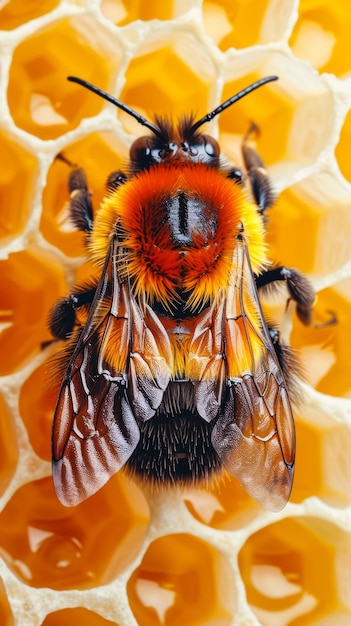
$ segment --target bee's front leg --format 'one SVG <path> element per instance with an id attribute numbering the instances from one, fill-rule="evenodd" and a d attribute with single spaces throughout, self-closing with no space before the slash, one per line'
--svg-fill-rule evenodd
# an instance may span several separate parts
<path id="1" fill-rule="evenodd" d="M 83 169 L 79 167 L 74 167 L 69 176 L 68 183 L 68 188 L 70 195 L 69 213 L 70 219 L 74 226 L 79 230 L 89 234 L 93 227 L 93 209 L 91 199 L 91 193 L 88 188 L 86 175 Z"/>
<path id="2" fill-rule="evenodd" d="M 60 153 L 56 157 L 63 161 L 72 168 L 68 180 L 68 189 L 70 194 L 69 213 L 71 221 L 77 229 L 84 232 L 89 235 L 93 228 L 94 222 L 92 202 L 86 175 L 83 169 L 70 162 L 64 155 Z M 76 312 L 82 305 L 91 305 L 96 291 L 96 285 L 90 288 L 82 287 L 77 289 L 68 296 L 60 299 L 53 307 L 50 313 L 48 322 L 50 330 L 55 339 L 64 340 L 69 338 L 76 324 Z M 122 184 L 126 181 L 127 177 L 122 171 L 114 171 L 109 176 L 106 182 L 106 191 L 112 193 Z"/>
<path id="3" fill-rule="evenodd" d="M 92 231 L 94 222 L 93 206 L 91 200 L 92 194 L 89 189 L 86 175 L 84 169 L 70 162 L 61 152 L 56 158 L 60 159 L 72 168 L 68 180 L 68 188 L 70 196 L 69 211 L 70 219 L 75 228 L 88 234 Z M 106 191 L 112 193 L 122 184 L 128 179 L 124 172 L 118 170 L 111 173 L 108 178 L 105 185 Z"/>
<path id="4" fill-rule="evenodd" d="M 261 215 L 264 215 L 266 210 L 273 204 L 275 197 L 267 171 L 263 162 L 259 154 L 253 146 L 249 142 L 249 138 L 252 133 L 257 132 L 257 128 L 253 123 L 248 132 L 244 138 L 242 146 L 242 152 L 246 169 L 249 177 L 252 193 Z"/>

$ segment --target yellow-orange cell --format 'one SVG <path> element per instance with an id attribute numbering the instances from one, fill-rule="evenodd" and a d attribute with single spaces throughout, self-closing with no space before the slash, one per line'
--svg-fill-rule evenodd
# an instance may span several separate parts
<path id="1" fill-rule="evenodd" d="M 3 583 L 2 579 L 0 579 L 0 622 L 2 626 L 14 626 L 14 620 L 10 605 L 7 597 L 5 587 Z"/>
<path id="2" fill-rule="evenodd" d="M 1 323 L 0 344 L 0 353 L 6 357 L 1 359 L 0 366 L 0 375 L 9 374 L 22 366 L 32 357 L 41 350 L 44 343 L 51 340 L 51 336 L 47 327 L 47 316 L 53 304 L 67 289 L 62 270 L 54 261 L 50 254 L 33 248 L 16 253 L 10 254 L 8 260 L 0 262 L 0 271 L 2 279 L 2 288 L 0 296 L 0 319 Z"/>
<path id="3" fill-rule="evenodd" d="M 174 534 L 157 539 L 149 547 L 139 567 L 133 574 L 128 583 L 127 588 L 130 605 L 138 624 L 145 626 L 178 626 L 185 623 L 194 626 L 206 624 L 228 626 L 233 623 L 236 602 L 234 580 L 228 564 L 224 557 L 211 546 L 193 536 L 182 534 Z"/>
<path id="4" fill-rule="evenodd" d="M 30 209 L 30 203 L 32 199 L 34 180 L 37 168 L 35 157 L 28 152 L 21 146 L 15 143 L 7 137 L 5 133 L 0 133 L 0 143 L 1 147 L 0 156 L 0 203 L 1 207 L 0 224 L 0 238 L 6 239 L 14 237 L 19 234 L 23 230 L 29 215 Z"/>
<path id="5" fill-rule="evenodd" d="M 68 609 L 64 609 L 48 614 L 40 626 L 75 626 L 79 625 L 90 626 L 118 626 L 117 622 L 108 620 L 93 612 L 84 608 L 72 608 Z"/>
<path id="6" fill-rule="evenodd" d="M 344 122 L 340 135 L 339 141 L 335 151 L 335 155 L 337 159 L 340 170 L 347 180 L 351 183 L 351 161 L 350 157 L 351 135 L 351 111 L 346 116 Z"/>
<path id="7" fill-rule="evenodd" d="M 263 53 L 258 57 L 252 54 L 248 55 L 244 63 L 236 58 L 227 69 L 221 101 L 226 100 L 258 79 L 268 76 L 277 76 L 278 80 L 263 86 L 243 98 L 219 115 L 218 122 L 222 144 L 230 156 L 231 142 L 236 143 L 238 136 L 242 139 L 254 124 L 258 130 L 250 136 L 256 142 L 258 150 L 266 165 L 275 166 L 279 178 L 286 177 L 291 180 L 291 175 L 296 170 L 309 164 L 313 164 L 331 136 L 332 98 L 325 86 L 310 70 L 307 66 L 296 67 L 292 60 L 277 52 L 269 54 Z M 294 79 L 293 87 L 287 77 Z M 222 134 L 225 139 L 223 143 Z"/>
<path id="8" fill-rule="evenodd" d="M 295 476 L 291 498 L 291 502 L 301 502 L 307 497 L 317 496 L 332 506 L 341 508 L 350 505 L 351 501 L 351 433 L 347 426 L 335 420 L 316 408 L 302 406 L 300 410 L 296 412 L 296 434 L 297 438 Z"/>
<path id="9" fill-rule="evenodd" d="M 65 78 L 73 73 L 108 90 L 112 83 L 120 57 L 120 52 L 116 44 L 112 45 L 106 33 L 98 27 L 97 23 L 87 18 L 81 18 L 80 22 L 72 18 L 62 20 L 40 30 L 21 42 L 14 51 L 10 71 L 8 91 L 8 100 L 11 113 L 17 126 L 43 139 L 51 139 L 62 135 L 76 127 L 83 118 L 94 116 L 104 107 L 103 101 L 79 86 L 68 82 Z M 95 45 L 91 45 L 91 37 L 94 37 Z"/>
<path id="10" fill-rule="evenodd" d="M 222 51 L 226 51 L 229 48 L 244 48 L 261 42 L 261 32 L 262 24 L 268 5 L 267 0 L 260 0 L 257 2 L 254 0 L 237 0 L 235 3 L 230 0 L 205 0 L 203 4 L 203 15 L 205 28 L 207 32 L 214 40 Z"/>
<path id="11" fill-rule="evenodd" d="M 200 489 L 186 490 L 184 494 L 184 500 L 188 509 L 195 518 L 204 524 L 216 529 L 222 529 L 233 530 L 245 527 L 254 518 L 263 510 L 245 491 L 234 477 L 228 476 L 217 485 L 206 489 Z"/>
<path id="12" fill-rule="evenodd" d="M 239 553 L 239 564 L 243 580 L 245 584 L 248 602 L 262 626 L 301 626 L 311 626 L 317 623 L 334 624 L 348 624 L 351 620 L 351 611 L 349 592 L 351 582 L 349 568 L 343 569 L 350 559 L 351 551 L 351 541 L 348 535 L 337 527 L 323 520 L 310 517 L 285 519 L 262 529 L 250 536 Z"/>
<path id="13" fill-rule="evenodd" d="M 351 25 L 351 14 L 349 4 L 341 1 L 332 3 L 327 0 L 299 0 L 299 15 L 290 40 L 290 44 L 295 55 L 310 62 L 313 66 L 321 72 L 329 72 L 339 77 L 343 77 L 351 71 L 350 46 L 349 36 Z"/>
<path id="14" fill-rule="evenodd" d="M 16 431 L 13 417 L 10 410 L 6 404 L 2 395 L 0 393 L 0 430 L 1 434 L 0 443 L 0 495 L 2 495 L 5 491 L 12 478 L 16 468 L 18 457 L 18 448 L 16 440 Z"/>
<path id="15" fill-rule="evenodd" d="M 258 130 L 251 133 L 250 138 L 266 164 L 281 159 L 287 140 L 292 113 L 291 109 L 280 96 L 277 90 L 277 83 L 272 83 L 264 86 L 243 98 L 219 115 L 218 120 L 220 135 L 220 144 L 224 153 L 232 158 L 233 148 L 237 153 L 241 146 L 244 138 L 254 123 Z M 242 77 L 226 82 L 222 94 L 221 99 L 222 103 L 263 76 L 254 71 L 250 71 Z M 272 141 L 272 134 L 276 133 L 277 125 L 279 125 L 280 142 Z"/>
<path id="16" fill-rule="evenodd" d="M 158 41 L 148 43 L 146 48 L 140 48 L 128 67 L 125 76 L 125 86 L 121 94 L 120 99 L 142 113 L 148 120 L 152 120 L 155 114 L 166 117 L 175 121 L 185 114 L 195 113 L 200 116 L 208 112 L 212 83 L 215 77 L 213 62 L 191 35 L 178 33 L 176 37 L 170 33 Z M 137 122 L 123 114 L 121 118 L 127 130 L 136 134 L 146 134 Z"/>
<path id="17" fill-rule="evenodd" d="M 88 588 L 108 583 L 115 578 L 139 551 L 146 531 L 148 512 L 145 500 L 138 488 L 121 475 L 113 478 L 105 488 L 77 507 L 67 508 L 60 504 L 55 494 L 51 477 L 29 483 L 19 489 L 10 500 L 0 515 L 0 554 L 14 573 L 25 583 L 34 587 L 50 587 L 56 589 L 79 588 Z"/>
<path id="18" fill-rule="evenodd" d="M 44 5 L 40 0 L 32 0 L 28 3 L 21 0 L 9 0 L 2 4 L 0 11 L 0 30 L 11 30 L 54 9 L 59 4 L 59 0 L 46 0 Z"/>
<path id="19" fill-rule="evenodd" d="M 128 150 L 117 142 L 114 136 L 110 134 L 99 134 L 93 133 L 79 141 L 67 146 L 64 150 L 63 155 L 65 159 L 72 163 L 72 168 L 66 162 L 59 158 L 55 159 L 48 173 L 46 186 L 43 193 L 43 209 L 40 228 L 47 241 L 56 246 L 66 255 L 70 257 L 85 255 L 84 240 L 84 235 L 76 230 L 70 221 L 68 213 L 69 195 L 67 186 L 69 175 L 73 167 L 82 167 L 86 172 L 89 188 L 92 194 L 93 211 L 97 211 L 105 193 L 105 183 L 109 174 L 126 166 L 128 158 Z"/>
<path id="20" fill-rule="evenodd" d="M 291 343 L 298 349 L 302 359 L 307 380 L 320 392 L 336 396 L 351 396 L 350 363 L 351 339 L 349 330 L 351 323 L 351 281 L 347 280 L 320 292 L 314 311 L 314 321 L 317 326 L 313 328 L 306 327 L 296 320 L 291 337 Z"/>
<path id="21" fill-rule="evenodd" d="M 274 262 L 283 263 L 288 266 L 295 267 L 302 272 L 319 276 L 329 274 L 337 270 L 350 260 L 350 252 L 349 235 L 351 228 L 350 193 L 339 185 L 329 173 L 320 173 L 307 178 L 302 182 L 287 189 L 280 195 L 268 214 L 269 219 L 268 226 L 269 256 Z M 333 308 L 333 304 L 327 302 L 328 298 L 324 298 L 327 309 Z"/>
<path id="22" fill-rule="evenodd" d="M 34 370 L 30 376 L 24 381 L 20 391 L 19 407 L 21 416 L 27 430 L 31 444 L 36 453 L 43 459 L 48 461 L 51 460 L 51 437 L 52 421 L 57 398 L 60 380 L 55 380 L 55 386 L 53 380 L 55 371 L 54 358 L 52 363 L 46 362 L 38 368 Z"/>

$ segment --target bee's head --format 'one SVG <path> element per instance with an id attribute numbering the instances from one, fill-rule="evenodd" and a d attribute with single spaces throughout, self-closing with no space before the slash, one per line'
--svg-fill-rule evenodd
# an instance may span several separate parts
<path id="1" fill-rule="evenodd" d="M 220 153 L 220 148 L 218 142 L 210 136 L 196 131 L 192 132 L 193 119 L 184 117 L 180 122 L 176 128 L 168 120 L 156 119 L 157 128 L 160 134 L 152 134 L 147 136 L 143 136 L 134 141 L 130 149 L 130 158 L 133 171 L 140 171 L 146 169 L 155 164 L 169 162 L 181 162 L 204 163 L 211 166 L 217 166 Z"/>
<path id="2" fill-rule="evenodd" d="M 153 165 L 163 162 L 180 162 L 203 163 L 214 167 L 218 166 L 220 151 L 219 146 L 215 138 L 197 131 L 201 126 L 233 104 L 256 89 L 269 82 L 277 80 L 277 76 L 269 76 L 261 79 L 245 88 L 230 98 L 195 123 L 191 117 L 184 117 L 176 127 L 168 120 L 156 118 L 155 124 L 150 122 L 131 108 L 110 95 L 84 80 L 79 78 L 69 76 L 68 80 L 79 84 L 114 104 L 136 119 L 142 125 L 151 130 L 151 135 L 139 137 L 131 146 L 130 155 L 132 171 L 136 172 L 148 169 Z"/>

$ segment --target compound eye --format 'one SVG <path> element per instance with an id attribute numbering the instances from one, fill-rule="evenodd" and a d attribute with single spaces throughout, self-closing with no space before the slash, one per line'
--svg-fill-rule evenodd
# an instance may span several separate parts
<path id="1" fill-rule="evenodd" d="M 147 136 L 142 136 L 134 141 L 130 148 L 130 157 L 131 161 L 137 163 L 145 161 L 145 157 L 149 157 L 151 153 L 150 142 L 150 138 Z"/>
<path id="2" fill-rule="evenodd" d="M 210 136 L 206 135 L 203 135 L 204 149 L 207 155 L 212 158 L 216 158 L 219 157 L 220 153 L 220 148 L 218 143 L 215 139 Z"/>

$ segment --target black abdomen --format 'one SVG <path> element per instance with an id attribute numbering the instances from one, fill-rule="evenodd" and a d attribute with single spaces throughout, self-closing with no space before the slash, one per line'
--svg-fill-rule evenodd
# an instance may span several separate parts
<path id="1" fill-rule="evenodd" d="M 196 412 L 185 411 L 172 415 L 158 414 L 151 419 L 141 424 L 140 429 L 141 436 L 138 446 L 126 464 L 127 471 L 142 480 L 157 484 L 172 484 L 176 483 L 190 485 L 209 479 L 221 469 L 221 462 L 211 443 L 211 436 L 213 425 L 205 421 Z"/>

